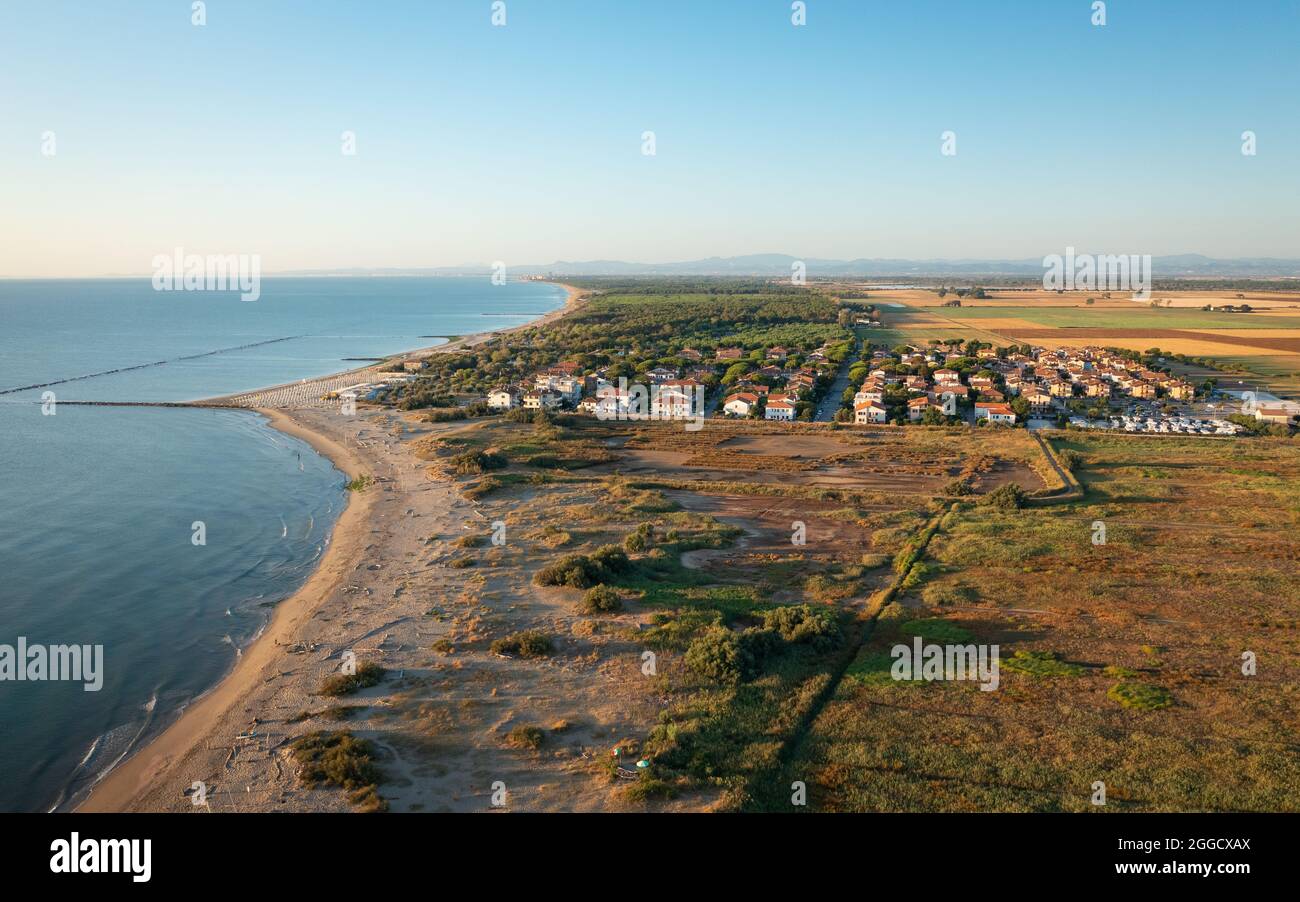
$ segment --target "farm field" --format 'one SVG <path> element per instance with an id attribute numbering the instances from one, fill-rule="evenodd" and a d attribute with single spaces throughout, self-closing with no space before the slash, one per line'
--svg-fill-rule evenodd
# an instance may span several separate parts
<path id="1" fill-rule="evenodd" d="M 811 810 L 1092 811 L 1095 781 L 1106 786 L 1106 810 L 1300 810 L 1300 759 L 1293 728 L 1300 715 L 1293 677 L 1300 662 L 1300 467 L 1294 440 L 1193 441 L 1072 435 L 1056 439 L 1088 492 L 1081 502 L 1009 512 L 974 504 L 947 517 L 922 562 L 924 577 L 882 610 L 873 633 L 824 708 L 788 755 L 788 764 L 753 806 L 786 809 L 791 781 L 806 780 Z M 986 693 L 970 682 L 899 683 L 890 678 L 888 649 L 917 635 L 929 641 L 998 644 L 1002 663 L 1000 687 Z M 1258 661 L 1255 676 L 1242 675 L 1242 655 L 1249 650 Z M 1105 544 L 1094 544 L 1098 523 L 1105 527 Z"/>

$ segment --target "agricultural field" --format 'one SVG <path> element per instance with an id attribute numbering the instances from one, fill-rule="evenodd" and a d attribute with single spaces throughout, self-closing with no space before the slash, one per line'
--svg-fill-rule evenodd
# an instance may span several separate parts
<path id="1" fill-rule="evenodd" d="M 918 562 L 919 576 L 880 611 L 868 638 L 812 724 L 786 749 L 784 769 L 750 804 L 757 808 L 788 809 L 791 782 L 805 780 L 812 811 L 1093 811 L 1097 781 L 1105 784 L 1106 810 L 1300 811 L 1300 758 L 1293 726 L 1300 718 L 1294 675 L 1300 665 L 1300 448 L 1293 439 L 1192 440 L 1068 434 L 1053 441 L 1087 491 L 1082 501 L 1013 510 L 962 503 L 948 515 Z M 992 643 L 1000 646 L 1001 682 L 994 692 L 969 682 L 896 682 L 890 676 L 890 648 L 919 636 L 936 643 Z M 1246 651 L 1257 661 L 1254 675 L 1242 673 Z"/>

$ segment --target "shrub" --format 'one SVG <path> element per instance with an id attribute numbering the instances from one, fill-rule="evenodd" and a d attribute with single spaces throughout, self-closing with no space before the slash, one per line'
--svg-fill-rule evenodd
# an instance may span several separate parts
<path id="1" fill-rule="evenodd" d="M 299 778 L 309 789 L 325 784 L 351 790 L 372 788 L 383 779 L 382 771 L 373 762 L 374 746 L 368 740 L 356 738 L 349 730 L 331 732 L 317 731 L 295 739 L 291 746 L 293 757 L 300 767 Z"/>
<path id="2" fill-rule="evenodd" d="M 1016 483 L 1008 483 L 996 489 L 987 496 L 988 503 L 1000 510 L 1008 511 L 1021 509 L 1025 502 L 1025 494 L 1022 488 Z"/>
<path id="3" fill-rule="evenodd" d="M 545 740 L 545 732 L 537 726 L 526 725 L 513 728 L 506 736 L 507 744 L 517 748 L 523 748 L 537 750 L 542 746 Z"/>
<path id="4" fill-rule="evenodd" d="M 626 575 L 631 569 L 631 563 L 625 552 L 614 545 L 606 545 L 597 549 L 590 557 L 591 562 L 600 568 L 602 575 L 613 576 Z"/>
<path id="5" fill-rule="evenodd" d="M 613 545 L 605 545 L 589 555 L 571 554 L 538 571 L 533 580 L 540 586 L 566 586 L 585 590 L 599 583 L 610 581 L 631 571 L 631 563 L 624 551 Z"/>
<path id="6" fill-rule="evenodd" d="M 840 636 L 840 627 L 834 611 L 829 608 L 816 608 L 807 604 L 772 609 L 762 613 L 764 629 L 775 630 L 783 640 L 793 643 L 806 643 L 821 651 L 827 650 L 837 642 Z"/>
<path id="7" fill-rule="evenodd" d="M 554 647 L 552 637 L 535 629 L 512 634 L 508 636 L 494 641 L 490 647 L 493 654 L 514 655 L 527 658 L 548 656 L 553 653 Z"/>
<path id="8" fill-rule="evenodd" d="M 351 674 L 340 673 L 328 677 L 322 685 L 319 694 L 334 697 L 350 694 L 359 690 L 377 685 L 385 673 L 385 668 L 372 662 L 363 662 L 358 665 L 355 672 Z"/>
<path id="9" fill-rule="evenodd" d="M 969 495 L 973 493 L 973 488 L 969 480 L 962 478 L 957 478 L 948 483 L 943 490 L 943 495 L 951 497 L 959 497 Z"/>
<path id="10" fill-rule="evenodd" d="M 586 555 L 572 554 L 563 557 L 538 571 L 533 580 L 541 586 L 565 586 L 581 589 L 590 588 L 598 582 L 600 574 Z"/>
<path id="11" fill-rule="evenodd" d="M 373 479 L 370 475 L 362 474 L 350 481 L 346 485 L 346 490 L 354 492 L 361 492 L 366 490 L 369 486 L 373 484 Z"/>
<path id="12" fill-rule="evenodd" d="M 645 551 L 654 544 L 654 524 L 649 522 L 642 522 L 636 530 L 625 537 L 623 546 L 626 551 L 632 553 Z"/>
<path id="13" fill-rule="evenodd" d="M 922 601 L 929 606 L 968 605 L 977 600 L 979 594 L 972 587 L 960 584 L 954 585 L 943 585 L 931 584 L 926 586 L 921 593 Z"/>
<path id="14" fill-rule="evenodd" d="M 779 637 L 773 629 L 750 629 L 738 633 L 721 626 L 710 629 L 691 642 L 684 659 L 687 666 L 702 677 L 724 685 L 733 685 L 755 678 L 760 672 L 763 661 L 779 644 Z"/>
<path id="15" fill-rule="evenodd" d="M 677 790 L 672 784 L 651 776 L 643 771 L 637 781 L 631 783 L 624 791 L 624 795 L 627 800 L 633 802 L 643 802 L 655 799 L 669 799 L 676 796 Z"/>
<path id="16" fill-rule="evenodd" d="M 506 467 L 508 462 L 505 456 L 497 450 L 486 450 L 484 451 L 469 451 L 456 455 L 452 459 L 455 472 L 460 475 L 479 474 L 489 470 L 500 469 Z"/>
<path id="17" fill-rule="evenodd" d="M 1108 697 L 1127 708 L 1141 710 L 1155 710 L 1169 707 L 1172 703 L 1172 698 L 1169 692 L 1164 688 L 1144 683 L 1130 682 L 1121 682 L 1111 687 L 1107 693 Z"/>
<path id="18" fill-rule="evenodd" d="M 622 606 L 620 598 L 615 590 L 604 584 L 600 584 L 589 590 L 584 598 L 583 611 L 588 614 L 605 613 L 620 610 Z"/>
<path id="19" fill-rule="evenodd" d="M 1084 672 L 1084 667 L 1062 661 L 1055 653 L 1044 651 L 1031 651 L 1017 650 L 1010 658 L 1002 659 L 999 666 L 1010 671 L 1027 675 L 1043 677 L 1068 676 L 1078 676 Z"/>

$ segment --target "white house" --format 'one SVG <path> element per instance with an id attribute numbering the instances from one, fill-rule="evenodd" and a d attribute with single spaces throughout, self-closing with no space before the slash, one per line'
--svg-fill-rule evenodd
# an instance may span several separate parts
<path id="1" fill-rule="evenodd" d="M 796 407 L 794 402 L 783 399 L 768 399 L 765 409 L 765 420 L 793 421 L 795 417 Z"/>
<path id="2" fill-rule="evenodd" d="M 703 415 L 704 411 L 703 397 L 704 393 L 701 385 L 690 380 L 673 380 L 652 386 L 651 399 L 651 413 L 655 419 L 683 419 Z"/>
<path id="3" fill-rule="evenodd" d="M 561 395 L 550 391 L 532 391 L 523 395 L 523 407 L 530 410 L 543 409 L 554 409 L 559 407 L 561 403 Z"/>
<path id="4" fill-rule="evenodd" d="M 487 403 L 490 408 L 508 410 L 519 406 L 521 402 L 518 392 L 509 387 L 500 387 L 488 393 Z"/>
<path id="5" fill-rule="evenodd" d="M 855 403 L 855 424 L 866 424 L 870 423 L 883 424 L 887 422 L 887 408 L 878 402 L 869 401 L 865 402 Z"/>
<path id="6" fill-rule="evenodd" d="M 1007 404 L 991 403 L 976 403 L 975 408 L 976 420 L 986 419 L 993 423 L 1011 425 L 1015 424 L 1016 416 L 1013 410 Z"/>
<path id="7" fill-rule="evenodd" d="M 748 417 L 756 405 L 759 397 L 755 394 L 750 392 L 739 392 L 726 397 L 723 409 L 726 414 L 741 417 Z"/>

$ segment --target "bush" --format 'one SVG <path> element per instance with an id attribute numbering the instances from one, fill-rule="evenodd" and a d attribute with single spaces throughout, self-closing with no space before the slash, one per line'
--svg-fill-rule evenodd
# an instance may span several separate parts
<path id="1" fill-rule="evenodd" d="M 972 587 L 964 585 L 943 585 L 931 584 L 926 586 L 921 593 L 922 601 L 929 606 L 968 605 L 978 600 L 978 593 Z"/>
<path id="2" fill-rule="evenodd" d="M 1015 652 L 1013 656 L 1000 662 L 1000 666 L 1010 671 L 1027 675 L 1043 677 L 1068 676 L 1077 676 L 1084 673 L 1084 667 L 1061 661 L 1055 653 L 1044 651 L 1027 651 L 1021 650 Z"/>
<path id="3" fill-rule="evenodd" d="M 548 656 L 554 652 L 553 639 L 547 634 L 534 630 L 529 630 L 512 634 L 506 637 L 496 640 L 490 646 L 492 652 L 496 654 L 518 656 L 527 658 Z"/>
<path id="4" fill-rule="evenodd" d="M 542 746 L 545 740 L 545 732 L 537 726 L 526 725 L 517 727 L 508 732 L 506 738 L 507 744 L 517 748 L 524 748 L 536 750 Z"/>
<path id="5" fill-rule="evenodd" d="M 962 478 L 957 478 L 948 483 L 943 490 L 943 495 L 951 497 L 960 497 L 969 495 L 973 493 L 973 488 L 969 480 Z"/>
<path id="6" fill-rule="evenodd" d="M 642 522 L 636 530 L 625 537 L 623 544 L 624 549 L 630 553 L 644 552 L 654 544 L 654 524 L 649 522 Z"/>
<path id="7" fill-rule="evenodd" d="M 589 614 L 606 613 L 620 610 L 622 606 L 620 598 L 615 590 L 604 584 L 600 584 L 589 590 L 584 598 L 583 611 Z"/>
<path id="8" fill-rule="evenodd" d="M 300 766 L 299 778 L 308 789 L 323 785 L 337 786 L 349 790 L 363 790 L 371 788 L 383 780 L 382 772 L 374 763 L 374 745 L 367 740 L 357 738 L 348 730 L 329 733 L 318 731 L 303 736 L 293 741 L 291 748 L 294 759 Z"/>
<path id="9" fill-rule="evenodd" d="M 754 678 L 760 673 L 764 659 L 779 646 L 779 635 L 772 629 L 749 629 L 738 633 L 722 627 L 713 627 L 690 643 L 684 658 L 687 666 L 700 676 L 724 685 L 734 685 Z"/>
<path id="10" fill-rule="evenodd" d="M 829 608 L 816 608 L 807 604 L 795 606 L 781 607 L 763 612 L 763 625 L 765 629 L 774 630 L 783 640 L 793 643 L 808 643 L 821 652 L 830 648 L 840 639 L 840 628 L 834 610 Z"/>
<path id="11" fill-rule="evenodd" d="M 1126 708 L 1142 710 L 1155 710 L 1169 707 L 1172 703 L 1172 698 L 1169 692 L 1164 688 L 1144 683 L 1130 682 L 1121 682 L 1111 687 L 1107 693 L 1108 697 L 1117 702 Z"/>
<path id="12" fill-rule="evenodd" d="M 462 569 L 472 567 L 476 565 L 476 560 L 467 556 L 451 560 L 449 566 L 456 569 Z"/>
<path id="13" fill-rule="evenodd" d="M 610 581 L 631 571 L 631 563 L 624 551 L 613 545 L 605 545 L 590 555 L 570 554 L 538 571 L 534 578 L 535 583 L 544 586 L 565 586 L 581 589 L 588 589 L 600 583 Z"/>
<path id="14" fill-rule="evenodd" d="M 507 466 L 508 462 L 505 456 L 497 450 L 485 450 L 483 451 L 468 451 L 457 455 L 452 458 L 455 472 L 460 475 L 479 474 L 489 470 L 500 469 Z"/>
<path id="15" fill-rule="evenodd" d="M 1024 506 L 1026 496 L 1022 488 L 1017 483 L 1008 483 L 996 489 L 987 496 L 988 503 L 998 509 L 1006 511 L 1017 510 Z"/>
<path id="16" fill-rule="evenodd" d="M 357 667 L 355 673 L 349 674 L 336 674 L 326 679 L 322 685 L 319 694 L 334 697 L 350 694 L 359 690 L 377 685 L 385 673 L 385 668 L 372 662 L 362 662 Z"/>

